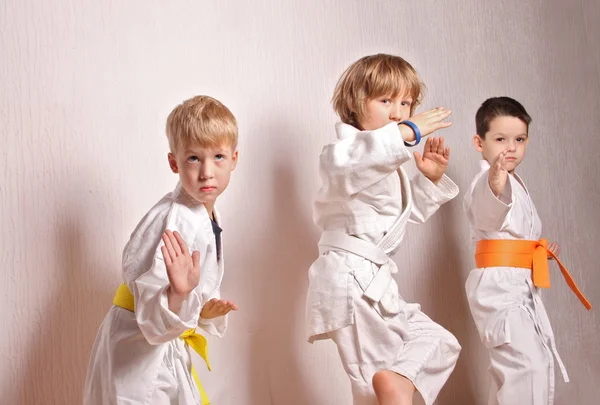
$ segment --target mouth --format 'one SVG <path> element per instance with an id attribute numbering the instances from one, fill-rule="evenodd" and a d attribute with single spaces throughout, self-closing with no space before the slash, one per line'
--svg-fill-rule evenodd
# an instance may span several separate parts
<path id="1" fill-rule="evenodd" d="M 515 161 L 518 160 L 514 157 L 505 157 L 505 160 L 508 161 Z"/>
<path id="2" fill-rule="evenodd" d="M 217 187 L 211 186 L 204 186 L 206 187 L 201 187 L 201 191 L 204 192 L 211 192 L 217 189 L 215 188 Z"/>

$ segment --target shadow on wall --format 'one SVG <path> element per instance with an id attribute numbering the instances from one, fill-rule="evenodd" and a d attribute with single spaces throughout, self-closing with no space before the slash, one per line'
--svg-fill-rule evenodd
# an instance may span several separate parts
<path id="1" fill-rule="evenodd" d="M 27 364 L 24 368 L 21 387 L 26 387 L 12 397 L 19 398 L 18 403 L 22 405 L 36 405 L 41 403 L 51 405 L 78 404 L 82 402 L 82 396 L 89 356 L 98 328 L 112 301 L 113 289 L 101 289 L 114 273 L 109 258 L 114 257 L 112 252 L 105 254 L 97 250 L 99 245 L 93 242 L 104 236 L 96 234 L 98 227 L 88 225 L 99 221 L 88 207 L 77 206 L 75 202 L 67 200 L 58 216 L 56 232 L 53 240 L 46 241 L 54 247 L 55 264 L 41 263 L 39 265 L 56 269 L 56 280 L 51 284 L 57 286 L 57 293 L 45 308 L 41 308 L 40 321 L 36 334 L 24 360 Z M 83 193 L 87 192 L 79 183 L 73 188 L 78 192 Z M 95 263 L 93 258 L 100 258 Z"/>
<path id="2" fill-rule="evenodd" d="M 430 246 L 436 246 L 431 250 L 427 263 L 432 267 L 427 269 L 429 290 L 427 296 L 431 297 L 429 307 L 425 311 L 435 322 L 441 325 L 455 335 L 462 347 L 458 362 L 446 385 L 441 391 L 437 401 L 441 405 L 466 404 L 472 404 L 476 402 L 478 388 L 473 385 L 476 381 L 473 377 L 473 372 L 468 365 L 473 364 L 470 360 L 473 356 L 470 349 L 480 344 L 479 339 L 474 339 L 477 335 L 471 317 L 464 289 L 464 280 L 463 275 L 469 264 L 465 262 L 461 256 L 461 242 L 458 234 L 464 225 L 464 221 L 461 208 L 462 194 L 442 206 L 436 215 L 442 216 L 438 228 L 434 234 L 434 240 L 430 240 Z M 479 373 L 484 373 L 486 369 L 481 369 Z"/>
<path id="3" fill-rule="evenodd" d="M 260 386 L 251 382 L 253 394 L 250 404 L 297 405 L 326 403 L 323 399 L 315 398 L 302 372 L 302 352 L 311 348 L 306 341 L 304 327 L 304 314 L 308 268 L 317 255 L 315 228 L 309 215 L 312 211 L 312 194 L 304 192 L 299 188 L 297 181 L 301 156 L 289 152 L 296 150 L 295 140 L 303 138 L 284 125 L 275 124 L 266 129 L 272 136 L 275 159 L 270 161 L 271 167 L 265 168 L 271 179 L 271 202 L 265 201 L 270 210 L 265 210 L 266 214 L 259 232 L 264 245 L 255 250 L 263 253 L 257 259 L 257 265 L 264 269 L 264 279 L 268 286 L 257 308 L 265 308 L 265 327 L 262 332 L 253 335 L 250 347 L 254 348 L 250 362 L 249 376 L 256 375 L 267 369 Z"/>

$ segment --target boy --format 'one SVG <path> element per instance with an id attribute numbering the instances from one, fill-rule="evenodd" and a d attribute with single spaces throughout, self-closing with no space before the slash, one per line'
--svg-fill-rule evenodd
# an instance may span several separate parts
<path id="1" fill-rule="evenodd" d="M 586 307 L 591 308 L 558 259 L 559 244 L 541 239 L 541 223 L 524 181 L 514 172 L 524 158 L 528 142 L 528 129 L 531 119 L 521 103 L 507 96 L 487 99 L 476 113 L 476 134 L 473 139 L 476 150 L 482 154 L 481 169 L 464 198 L 464 209 L 468 217 L 473 241 L 477 243 L 475 255 L 477 268 L 471 271 L 466 282 L 466 291 L 472 315 L 491 360 L 491 384 L 488 403 L 496 405 L 552 405 L 554 395 L 554 354 L 565 381 L 569 381 L 568 376 L 556 349 L 554 337 L 538 288 L 550 286 L 547 259 L 548 255 L 557 260 L 569 283 Z"/>
<path id="2" fill-rule="evenodd" d="M 232 302 L 219 299 L 219 291 L 224 269 L 219 216 L 214 207 L 217 197 L 226 189 L 238 158 L 237 144 L 238 132 L 235 117 L 222 103 L 208 96 L 198 96 L 184 102 L 173 110 L 167 120 L 166 130 L 170 148 L 168 159 L 171 170 L 179 175 L 179 181 L 174 191 L 162 198 L 144 217 L 134 231 L 123 252 L 123 284 L 119 289 L 98 334 L 91 357 L 84 394 L 84 405 L 147 404 L 151 405 L 166 404 L 193 405 L 210 403 L 193 369 L 187 346 L 192 346 L 204 359 L 209 367 L 206 350 L 206 338 L 194 332 L 196 327 L 212 335 L 223 336 L 227 326 L 227 313 L 238 308 Z M 190 256 L 188 246 L 195 252 Z"/>
<path id="3" fill-rule="evenodd" d="M 436 108 L 411 117 L 421 98 L 421 84 L 417 73 L 409 63 L 397 56 L 379 54 L 362 58 L 349 67 L 337 83 L 333 98 L 334 108 L 343 122 L 336 126 L 338 140 L 324 147 L 320 157 L 320 172 L 322 183 L 315 204 L 314 221 L 323 231 L 319 244 L 320 256 L 309 269 L 309 288 L 307 302 L 309 343 L 321 339 L 332 339 L 336 344 L 345 370 L 351 381 L 355 405 L 369 404 L 392 405 L 412 404 L 415 388 L 428 405 L 432 404 L 454 368 L 460 349 L 456 338 L 421 312 L 419 305 L 406 303 L 400 295 L 393 276 L 398 270 L 390 258 L 403 238 L 407 222 L 423 223 L 443 204 L 458 195 L 458 188 L 445 174 L 450 152 L 443 139 L 428 138 L 422 155 L 415 151 L 414 155 L 419 174 L 410 182 L 401 165 L 411 159 L 406 142 L 419 143 L 421 137 L 452 124 L 443 121 L 451 114 L 445 108 Z"/>

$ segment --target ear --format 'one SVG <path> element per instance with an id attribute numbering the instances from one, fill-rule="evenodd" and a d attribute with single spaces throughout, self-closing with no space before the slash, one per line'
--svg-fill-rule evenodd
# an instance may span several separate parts
<path id="1" fill-rule="evenodd" d="M 178 165 L 176 160 L 173 154 L 172 153 L 168 153 L 168 159 L 169 165 L 173 173 L 179 173 Z"/>
<path id="2" fill-rule="evenodd" d="M 473 144 L 478 152 L 483 152 L 483 141 L 481 137 L 477 134 L 473 136 Z"/>
<path id="3" fill-rule="evenodd" d="M 235 170 L 236 166 L 237 166 L 238 158 L 239 154 L 237 149 L 233 151 L 232 158 L 232 166 L 231 171 Z"/>

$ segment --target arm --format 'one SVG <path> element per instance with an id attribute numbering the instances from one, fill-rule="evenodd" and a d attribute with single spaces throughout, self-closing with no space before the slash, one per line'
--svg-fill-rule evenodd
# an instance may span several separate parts
<path id="1" fill-rule="evenodd" d="M 403 163 L 411 158 L 409 153 L 396 123 L 391 123 L 375 131 L 362 131 L 342 139 L 335 143 L 325 146 L 320 156 L 320 172 L 323 184 L 322 188 L 330 200 L 345 199 L 373 185 L 392 173 Z"/>
<path id="2" fill-rule="evenodd" d="M 510 182 L 506 182 L 497 197 L 490 186 L 490 171 L 485 171 L 475 180 L 468 194 L 465 199 L 465 209 L 472 218 L 473 224 L 476 228 L 486 232 L 495 232 L 503 230 L 506 225 L 508 216 L 512 207 L 512 191 Z"/>
<path id="3" fill-rule="evenodd" d="M 379 129 L 371 131 L 361 131 L 323 148 L 320 158 L 320 172 L 323 184 L 322 191 L 326 199 L 333 201 L 347 198 L 375 184 L 393 172 L 403 163 L 410 159 L 410 155 L 404 144 L 405 141 L 413 141 L 416 137 L 411 128 L 405 125 L 398 125 L 394 121 Z M 423 138 L 437 130 L 449 127 L 452 123 L 444 121 L 452 112 L 439 106 L 416 115 L 410 119 L 420 131 Z"/>
<path id="4" fill-rule="evenodd" d="M 201 301 L 195 289 L 199 281 L 199 253 L 195 252 L 191 257 L 186 244 L 178 233 L 173 234 L 166 230 L 161 243 L 155 250 L 152 267 L 145 273 L 131 283 L 130 288 L 134 296 L 136 321 L 149 344 L 161 344 L 177 338 L 186 330 L 193 328 L 197 325 L 201 307 Z"/>
<path id="5" fill-rule="evenodd" d="M 169 308 L 172 312 L 179 313 L 181 305 L 198 285 L 200 278 L 199 264 L 200 254 L 197 250 L 190 256 L 188 248 L 185 242 L 177 232 L 171 233 L 168 229 L 163 237 L 164 245 L 161 249 L 166 266 L 169 283 L 167 293 Z M 218 288 L 209 299 L 205 300 L 206 296 L 201 292 L 200 300 L 203 304 L 198 321 L 198 326 L 206 332 L 212 335 L 223 336 L 227 327 L 227 314 L 233 310 L 237 310 L 237 306 L 233 302 L 219 299 L 220 292 Z"/>
<path id="6" fill-rule="evenodd" d="M 459 191 L 458 186 L 448 177 L 444 173 L 436 185 L 420 172 L 415 176 L 411 182 L 412 200 L 412 206 L 409 221 L 415 223 L 424 223 L 439 209 L 441 205 L 449 201 L 458 195 Z"/>

